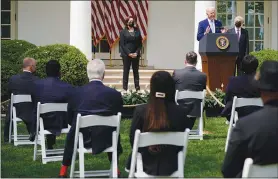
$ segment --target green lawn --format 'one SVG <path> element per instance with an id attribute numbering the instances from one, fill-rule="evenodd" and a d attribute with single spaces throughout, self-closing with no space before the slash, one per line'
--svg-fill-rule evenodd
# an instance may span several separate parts
<path id="1" fill-rule="evenodd" d="M 189 143 L 185 164 L 185 177 L 195 178 L 210 177 L 222 177 L 221 172 L 221 166 L 224 156 L 224 148 L 227 129 L 228 127 L 225 123 L 224 118 L 208 118 L 205 125 L 205 129 L 209 134 L 205 136 L 203 141 L 195 140 L 190 140 Z M 45 164 L 41 164 L 41 157 L 36 161 L 32 160 L 33 152 L 33 146 L 18 146 L 16 147 L 10 144 L 3 143 L 3 121 L 2 124 L 1 163 L 1 177 L 6 178 L 20 178 L 18 177 L 27 178 L 55 178 L 58 176 L 61 162 L 53 162 Z M 129 143 L 129 139 L 128 135 L 130 126 L 130 120 L 122 120 L 121 125 L 121 138 L 124 151 L 120 158 L 119 167 L 122 173 L 122 177 L 127 177 L 128 175 L 124 170 L 126 160 L 131 150 Z M 106 169 L 110 167 L 106 153 L 94 156 L 88 154 L 85 158 L 86 160 L 85 165 L 87 170 L 100 169 Z M 57 143 L 58 146 L 63 146 L 63 141 L 66 136 L 59 136 Z M 24 129 L 24 125 L 20 125 L 21 130 Z"/>

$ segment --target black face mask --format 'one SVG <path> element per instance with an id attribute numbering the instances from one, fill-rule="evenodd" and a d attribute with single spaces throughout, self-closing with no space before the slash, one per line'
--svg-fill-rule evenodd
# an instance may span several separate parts
<path id="1" fill-rule="evenodd" d="M 241 22 L 236 22 L 235 25 L 238 29 L 241 25 Z"/>
<path id="2" fill-rule="evenodd" d="M 132 20 L 129 24 L 129 27 L 134 27 L 134 22 Z"/>

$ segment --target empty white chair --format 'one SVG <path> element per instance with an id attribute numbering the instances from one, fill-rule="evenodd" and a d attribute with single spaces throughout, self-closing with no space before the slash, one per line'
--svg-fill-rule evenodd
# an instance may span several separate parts
<path id="1" fill-rule="evenodd" d="M 200 106 L 201 104 L 200 111 L 200 115 L 199 119 L 198 128 L 197 130 L 191 130 L 189 135 L 189 139 L 196 139 L 203 140 L 203 110 L 205 95 L 206 94 L 205 90 L 203 91 L 190 91 L 186 90 L 184 91 L 180 91 L 176 90 L 175 99 L 176 104 L 179 105 L 178 102 L 178 100 L 186 99 L 190 98 L 193 99 L 197 99 L 201 100 Z"/>
<path id="2" fill-rule="evenodd" d="M 178 153 L 178 170 L 174 172 L 173 172 L 171 176 L 163 176 L 164 177 L 175 177 L 184 178 L 184 164 L 185 162 L 188 143 L 188 138 L 190 130 L 186 128 L 185 132 L 151 132 L 141 133 L 140 130 L 136 130 L 135 134 L 133 147 L 132 152 L 131 166 L 130 167 L 129 178 L 138 177 L 136 178 L 143 177 L 159 177 L 146 174 L 143 170 L 143 164 L 142 155 L 138 152 L 138 148 L 142 147 L 146 147 L 154 145 L 167 145 L 182 146 L 183 150 Z M 135 165 L 136 167 L 136 173 L 135 170 Z"/>
<path id="3" fill-rule="evenodd" d="M 228 144 L 231 134 L 233 126 L 233 122 L 234 123 L 234 127 L 238 119 L 238 113 L 236 112 L 236 108 L 247 106 L 263 106 L 263 102 L 262 102 L 261 98 L 237 98 L 237 96 L 234 96 L 233 101 L 233 103 L 231 111 L 231 115 L 227 135 L 225 147 L 225 152 L 227 152 Z"/>
<path id="4" fill-rule="evenodd" d="M 77 118 L 75 136 L 74 149 L 71 166 L 70 177 L 70 178 L 77 177 L 83 178 L 86 177 L 109 176 L 115 178 L 117 178 L 117 170 L 118 166 L 117 159 L 117 147 L 120 127 L 121 113 L 116 114 L 118 115 L 108 116 L 102 116 L 94 115 L 80 116 L 82 115 L 78 113 Z M 87 153 L 92 153 L 92 149 L 90 148 L 85 148 L 84 146 L 83 135 L 80 131 L 81 128 L 91 127 L 93 126 L 105 126 L 116 127 L 116 131 L 113 132 L 111 136 L 112 138 L 112 146 L 104 150 L 103 152 L 112 152 L 112 159 L 111 166 L 109 170 L 89 171 L 85 171 L 84 162 L 84 154 Z M 75 171 L 75 163 L 77 151 L 79 154 L 79 171 Z"/>
<path id="5" fill-rule="evenodd" d="M 244 163 L 243 171 L 242 174 L 242 178 L 278 178 L 278 163 L 274 164 L 266 165 L 259 165 L 253 164 L 253 160 L 251 158 L 247 158 Z"/>
<path id="6" fill-rule="evenodd" d="M 51 112 L 58 112 L 58 111 L 62 112 L 66 112 L 67 110 L 67 103 L 48 103 L 42 104 L 38 101 L 37 110 L 37 118 L 36 135 L 34 145 L 34 152 L 33 159 L 35 162 L 37 155 L 41 155 L 42 157 L 42 163 L 45 164 L 48 162 L 59 161 L 61 161 L 63 157 L 64 148 L 62 149 L 46 149 L 46 141 L 45 139 L 46 135 L 53 134 L 49 131 L 44 129 L 44 125 L 43 120 L 40 115 L 43 114 Z M 70 128 L 68 125 L 68 128 L 61 129 L 61 133 L 68 133 Z M 41 150 L 38 150 L 38 145 L 41 145 Z M 46 156 L 48 155 L 54 155 L 52 156 Z"/>
<path id="7" fill-rule="evenodd" d="M 13 95 L 13 92 L 11 95 L 10 118 L 9 133 L 9 143 L 11 143 L 12 138 L 14 142 L 14 146 L 23 145 L 29 145 L 34 143 L 29 140 L 29 135 L 18 135 L 18 128 L 17 126 L 19 122 L 23 122 L 16 114 L 16 108 L 14 107 L 14 103 L 15 104 L 30 102 L 30 103 L 32 102 L 31 95 Z M 12 125 L 13 127 L 13 135 L 12 132 Z M 32 112 L 31 110 L 30 113 Z"/>

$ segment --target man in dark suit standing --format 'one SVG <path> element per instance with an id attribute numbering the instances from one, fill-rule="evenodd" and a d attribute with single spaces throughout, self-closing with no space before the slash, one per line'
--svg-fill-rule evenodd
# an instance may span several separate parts
<path id="1" fill-rule="evenodd" d="M 193 91 L 202 91 L 207 88 L 206 87 L 206 82 L 207 78 L 206 74 L 196 69 L 197 59 L 197 55 L 195 52 L 191 51 L 186 54 L 186 58 L 185 63 L 186 67 L 182 69 L 176 70 L 173 73 L 173 78 L 175 82 L 176 91 L 177 90 L 182 91 L 186 90 Z M 196 118 L 196 117 L 200 117 L 200 110 L 201 112 L 200 105 L 201 101 L 197 99 L 183 99 L 185 100 L 180 100 L 177 102 L 185 107 L 193 106 L 192 107 L 192 111 L 188 114 L 195 117 L 190 118 L 192 119 L 192 126 L 194 125 Z"/>
<path id="2" fill-rule="evenodd" d="M 242 17 L 241 16 L 237 16 L 234 21 L 235 27 L 231 29 L 230 29 L 226 32 L 229 33 L 237 34 L 239 45 L 239 54 L 237 57 L 235 67 L 235 76 L 237 70 L 237 75 L 239 76 L 243 74 L 242 69 L 242 60 L 244 56 L 249 54 L 249 39 L 248 32 L 246 29 L 242 28 L 242 25 L 244 21 Z"/>
<path id="3" fill-rule="evenodd" d="M 222 172 L 224 177 L 235 178 L 240 178 L 242 175 L 242 171 L 244 164 L 245 158 L 253 158 L 254 164 L 261 165 L 265 165 L 278 163 L 278 91 L 278 61 L 265 61 L 262 65 L 260 71 L 255 77 L 254 84 L 260 89 L 261 93 L 261 97 L 265 106 L 262 109 L 247 116 L 237 121 L 236 125 L 232 132 L 231 137 L 226 155 L 224 161 L 222 168 Z M 262 176 L 263 178 L 267 178 L 267 176 Z"/>
<path id="4" fill-rule="evenodd" d="M 115 115 L 122 110 L 123 101 L 122 98 L 121 93 L 111 88 L 105 86 L 102 82 L 104 77 L 105 69 L 105 65 L 102 61 L 98 59 L 94 59 L 88 63 L 87 67 L 87 71 L 88 77 L 90 81 L 89 83 L 77 89 L 71 99 L 68 105 L 68 117 L 71 128 L 67 136 L 63 158 L 62 166 L 60 172 L 59 177 L 63 177 L 67 176 L 67 169 L 71 164 L 72 157 L 74 144 L 74 139 L 76 124 L 76 117 L 79 112 L 82 116 L 95 114 L 98 115 Z M 113 127 L 97 127 L 97 126 L 82 131 L 84 138 L 85 143 L 84 145 L 92 148 L 92 154 L 99 154 L 105 149 L 112 145 L 112 132 L 117 129 Z M 122 148 L 120 142 L 120 138 L 119 136 L 118 149 L 118 155 L 122 153 Z M 112 154 L 108 152 L 108 156 L 110 163 L 112 160 Z"/>
<path id="5" fill-rule="evenodd" d="M 242 63 L 242 69 L 243 75 L 241 76 L 235 77 L 231 77 L 227 86 L 226 90 L 226 94 L 224 100 L 226 104 L 225 107 L 222 112 L 221 115 L 227 118 L 227 121 L 231 120 L 230 119 L 231 112 L 233 101 L 234 96 L 236 96 L 240 98 L 256 98 L 260 97 L 260 92 L 256 87 L 252 85 L 252 81 L 256 72 L 258 65 L 258 61 L 255 56 L 248 55 L 243 58 Z M 257 106 L 246 106 L 236 109 L 238 113 L 238 117 L 240 118 L 250 114 L 255 111 L 261 108 Z"/>
<path id="6" fill-rule="evenodd" d="M 39 80 L 35 82 L 35 97 L 36 105 L 38 101 L 42 104 L 47 103 L 68 103 L 70 97 L 73 93 L 73 86 L 67 83 L 60 80 L 60 75 L 61 77 L 60 71 L 61 67 L 58 61 L 54 60 L 49 60 L 46 65 L 46 72 L 47 78 Z M 67 117 L 67 112 L 58 112 L 52 113 L 53 112 L 49 113 L 43 114 L 41 116 L 44 122 L 44 128 L 52 133 L 52 134 L 46 136 L 47 140 L 47 149 L 53 149 L 53 145 L 55 144 L 56 136 L 61 134 L 62 128 L 66 128 L 68 126 Z M 35 108 L 34 122 L 35 122 L 34 126 L 36 126 L 36 114 L 37 108 Z"/>
<path id="7" fill-rule="evenodd" d="M 225 31 L 226 30 L 222 28 L 222 24 L 221 21 L 215 19 L 215 8 L 213 7 L 211 7 L 206 9 L 207 19 L 203 19 L 205 20 L 199 22 L 197 36 L 197 40 L 200 41 L 203 37 L 205 35 L 209 33 L 224 33 Z"/>
<path id="8" fill-rule="evenodd" d="M 33 133 L 32 128 L 32 112 L 34 108 L 35 104 L 34 99 L 34 82 L 39 78 L 33 75 L 33 74 L 36 70 L 36 63 L 35 59 L 28 57 L 23 60 L 23 72 L 19 74 L 13 76 L 9 79 L 8 88 L 8 92 L 10 96 L 12 92 L 15 95 L 21 95 L 25 94 L 27 95 L 31 95 L 32 101 L 31 103 L 24 103 L 14 104 L 14 107 L 16 107 L 17 118 L 18 117 L 23 120 L 24 123 L 26 124 L 27 128 L 29 134 Z M 7 115 L 5 122 L 4 135 L 4 141 L 7 142 L 9 137 L 10 114 L 10 104 L 9 107 Z"/>

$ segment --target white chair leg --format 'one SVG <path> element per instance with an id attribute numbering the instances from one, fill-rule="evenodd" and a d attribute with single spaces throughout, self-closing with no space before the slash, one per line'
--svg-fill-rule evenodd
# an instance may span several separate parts
<path id="1" fill-rule="evenodd" d="M 114 151 L 112 154 L 112 173 L 113 171 L 112 177 L 114 178 L 118 178 L 117 171 L 118 166 L 117 165 L 117 151 Z"/>
<path id="2" fill-rule="evenodd" d="M 200 140 L 203 140 L 203 119 L 204 118 L 200 117 L 199 122 L 199 132 Z"/>
<path id="3" fill-rule="evenodd" d="M 40 134 L 41 138 L 40 142 L 41 140 L 41 149 L 42 159 L 42 163 L 45 164 L 47 163 L 45 159 L 46 158 L 46 154 L 45 139 L 45 135 L 42 131 Z"/>
<path id="4" fill-rule="evenodd" d="M 14 136 L 14 146 L 17 146 L 18 145 L 17 141 L 18 143 L 17 132 L 17 121 L 15 120 L 13 120 Z"/>
<path id="5" fill-rule="evenodd" d="M 80 178 L 84 178 L 85 177 L 85 173 L 84 160 L 84 153 L 81 149 L 79 152 L 79 166 Z"/>
<path id="6" fill-rule="evenodd" d="M 14 120 L 10 119 L 9 130 L 9 143 L 11 143 L 12 133 L 12 125 L 13 121 Z"/>
<path id="7" fill-rule="evenodd" d="M 38 137 L 39 134 L 36 134 L 35 139 L 34 148 L 33 161 L 35 161 L 37 156 L 37 151 L 38 139 L 39 135 Z"/>

